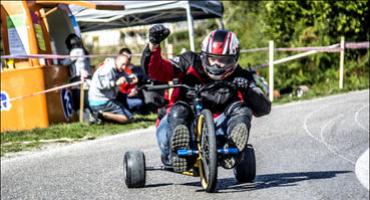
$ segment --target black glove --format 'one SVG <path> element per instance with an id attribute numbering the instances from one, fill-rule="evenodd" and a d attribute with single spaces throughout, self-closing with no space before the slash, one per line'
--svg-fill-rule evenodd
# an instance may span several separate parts
<path id="1" fill-rule="evenodd" d="M 157 25 L 159 24 L 152 26 L 149 30 L 149 41 L 153 44 L 160 44 L 163 40 L 167 38 L 170 33 L 170 30 L 162 25 Z"/>
<path id="2" fill-rule="evenodd" d="M 211 107 L 219 105 L 224 105 L 233 100 L 236 96 L 237 92 L 235 87 L 231 87 L 227 82 L 220 81 L 216 81 L 216 82 L 208 84 L 202 88 L 201 96 L 205 99 L 206 104 Z"/>
<path id="3" fill-rule="evenodd" d="M 248 79 L 241 77 L 235 77 L 233 81 L 233 82 L 238 88 L 247 89 L 249 87 L 249 83 Z"/>

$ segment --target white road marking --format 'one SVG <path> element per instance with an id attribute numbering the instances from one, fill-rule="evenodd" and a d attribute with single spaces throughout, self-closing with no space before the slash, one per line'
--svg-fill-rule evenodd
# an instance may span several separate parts
<path id="1" fill-rule="evenodd" d="M 367 149 L 359 158 L 356 163 L 355 171 L 358 179 L 363 186 L 369 190 L 369 149 Z"/>
<path id="2" fill-rule="evenodd" d="M 343 117 L 345 115 L 341 114 L 336 117 L 331 119 L 325 124 L 324 125 L 321 129 L 320 133 L 320 137 L 322 142 L 327 143 L 325 142 L 324 133 L 325 129 L 331 124 L 333 123 L 333 125 L 336 124 L 332 122 L 334 122 L 338 119 Z"/>
<path id="3" fill-rule="evenodd" d="M 369 107 L 369 104 L 363 106 L 358 110 L 356 111 L 355 116 L 355 120 L 356 124 L 364 130 L 368 132 L 369 132 L 369 129 L 367 128 L 359 122 L 358 117 L 358 116 L 360 112 L 361 111 L 367 107 Z"/>
<path id="4" fill-rule="evenodd" d="M 321 141 L 318 138 L 314 137 L 314 136 L 309 130 L 307 126 L 307 122 L 310 117 L 315 113 L 319 111 L 323 111 L 321 110 L 328 107 L 328 105 L 324 106 L 322 106 L 306 115 L 304 119 L 303 127 L 308 135 L 319 142 Z"/>
<path id="5" fill-rule="evenodd" d="M 321 140 L 320 140 L 322 144 L 324 144 L 327 149 L 334 154 L 349 162 L 354 165 L 355 165 L 355 162 L 347 158 L 336 151 L 325 141 L 324 134 L 325 130 L 330 124 L 334 125 L 336 123 L 332 123 L 334 122 L 338 119 L 344 117 L 344 116 L 345 115 L 341 114 L 334 118 L 333 118 L 326 123 L 321 129 L 320 134 Z"/>
<path id="6" fill-rule="evenodd" d="M 321 111 L 325 108 L 330 107 L 327 105 L 323 106 L 322 106 L 308 114 L 304 119 L 304 122 L 303 126 L 307 134 L 314 139 L 325 146 L 330 152 L 337 156 L 354 165 L 355 165 L 355 162 L 352 161 L 341 155 L 334 151 L 329 147 L 322 141 L 318 138 L 316 138 L 308 128 L 307 123 L 308 119 L 315 113 L 319 111 Z"/>

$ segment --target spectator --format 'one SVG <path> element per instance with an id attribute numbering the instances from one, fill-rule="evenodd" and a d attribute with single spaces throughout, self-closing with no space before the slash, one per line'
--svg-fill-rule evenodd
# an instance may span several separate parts
<path id="1" fill-rule="evenodd" d="M 130 77 L 132 81 L 129 83 L 125 83 L 120 86 L 118 94 L 117 99 L 121 102 L 132 112 L 140 112 L 142 109 L 144 103 L 143 98 L 138 88 L 138 83 L 142 80 L 144 73 L 140 73 L 137 69 L 141 69 L 140 68 L 135 66 L 131 63 L 132 53 L 130 49 L 126 48 L 122 48 L 119 52 L 120 55 L 124 55 L 123 62 L 125 63 L 122 65 L 123 71 L 126 74 Z"/>
<path id="2" fill-rule="evenodd" d="M 130 83 L 131 78 L 124 72 L 127 59 L 127 55 L 120 53 L 114 58 L 106 58 L 103 64 L 98 68 L 94 74 L 90 85 L 89 92 L 89 104 L 95 116 L 99 119 L 99 124 L 101 120 L 114 121 L 112 122 L 124 123 L 132 119 L 133 117 L 132 113 L 122 104 L 116 99 L 118 90 L 118 87 L 125 83 Z"/>
<path id="3" fill-rule="evenodd" d="M 69 67 L 70 81 L 71 83 L 80 81 L 82 78 L 87 79 L 91 79 L 92 73 L 92 69 L 90 63 L 90 58 L 84 56 L 89 54 L 87 50 L 84 47 L 81 39 L 76 34 L 72 33 L 67 36 L 65 42 L 66 46 L 69 51 L 70 58 L 65 58 L 67 59 L 62 60 L 62 65 Z M 72 107 L 74 111 L 78 112 L 80 108 L 80 85 L 72 87 L 71 91 L 72 93 L 72 103 L 73 101 Z M 91 111 L 89 107 L 88 100 L 88 90 L 89 89 L 85 88 L 84 97 L 84 119 L 92 120 Z"/>

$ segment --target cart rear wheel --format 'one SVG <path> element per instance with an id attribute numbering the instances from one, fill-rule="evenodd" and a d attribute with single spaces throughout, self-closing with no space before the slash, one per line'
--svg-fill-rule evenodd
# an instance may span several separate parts
<path id="1" fill-rule="evenodd" d="M 246 183 L 253 182 L 256 176 L 256 162 L 254 149 L 252 145 L 248 144 L 246 149 L 245 149 L 243 157 L 240 163 L 233 169 L 236 180 L 241 183 Z"/>
<path id="2" fill-rule="evenodd" d="M 127 187 L 130 188 L 137 188 L 144 187 L 145 185 L 146 176 L 145 165 L 145 157 L 143 152 L 139 151 L 129 151 L 125 153 L 123 160 L 123 167 L 125 182 Z"/>
<path id="3" fill-rule="evenodd" d="M 198 147 L 200 154 L 201 159 L 200 162 L 200 175 L 201 183 L 203 188 L 207 192 L 214 192 L 216 188 L 217 182 L 217 153 L 216 140 L 215 129 L 212 115 L 209 110 L 205 109 L 201 113 L 197 121 L 198 131 L 200 131 L 200 143 Z"/>

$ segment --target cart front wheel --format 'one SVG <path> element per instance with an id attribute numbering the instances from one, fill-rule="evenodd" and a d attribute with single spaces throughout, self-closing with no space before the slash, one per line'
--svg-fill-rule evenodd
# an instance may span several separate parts
<path id="1" fill-rule="evenodd" d="M 197 121 L 197 125 L 199 134 L 199 140 L 198 147 L 200 154 L 200 164 L 199 168 L 201 183 L 203 188 L 207 192 L 214 192 L 216 188 L 217 182 L 217 154 L 216 137 L 214 124 L 212 114 L 209 110 L 205 109 L 201 113 Z"/>

